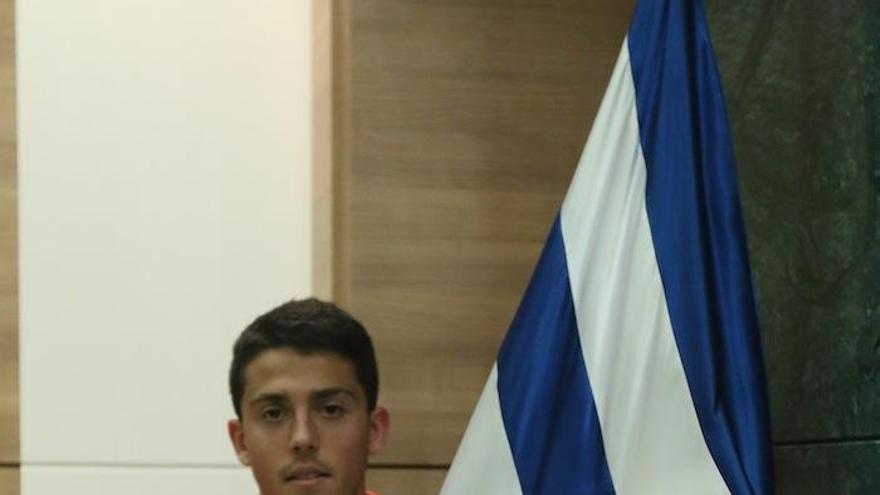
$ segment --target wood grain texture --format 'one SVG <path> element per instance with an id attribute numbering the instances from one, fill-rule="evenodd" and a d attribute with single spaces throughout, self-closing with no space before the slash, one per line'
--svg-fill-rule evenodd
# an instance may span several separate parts
<path id="1" fill-rule="evenodd" d="M 351 206 L 352 196 L 350 187 L 352 142 L 352 93 L 351 89 L 352 55 L 352 9 L 351 0 L 334 0 L 332 8 L 333 27 L 332 44 L 333 61 L 332 74 L 333 87 L 332 132 L 332 175 L 333 199 L 332 205 L 333 231 L 332 292 L 333 300 L 346 306 L 350 299 L 351 261 Z"/>
<path id="2" fill-rule="evenodd" d="M 377 463 L 449 464 L 571 178 L 624 36 L 633 1 L 443 1 L 378 0 L 371 2 L 341 2 L 348 11 L 338 18 L 337 55 L 347 61 L 350 73 L 340 74 L 335 99 L 339 104 L 335 166 L 343 180 L 337 183 L 337 216 L 336 299 L 363 320 L 374 337 L 381 367 L 381 401 L 392 410 L 392 441 Z"/>
<path id="3" fill-rule="evenodd" d="M 313 93 L 312 116 L 312 174 L 313 194 L 312 285 L 314 296 L 324 299 L 332 298 L 333 232 L 333 184 L 332 180 L 333 118 L 333 3 L 326 0 L 312 0 L 312 55 L 312 83 Z"/>
<path id="4" fill-rule="evenodd" d="M 370 468 L 367 473 L 367 488 L 382 495 L 435 495 L 439 492 L 446 475 L 447 469 L 434 469 L 428 468 L 416 469 Z"/>
<path id="5" fill-rule="evenodd" d="M 18 495 L 20 492 L 20 469 L 16 467 L 0 467 L 0 494 L 5 495 Z"/>
<path id="6" fill-rule="evenodd" d="M 14 464 L 19 461 L 19 440 L 18 355 L 17 219 L 16 140 L 15 63 L 14 0 L 0 0 L 0 462 Z M 0 493 L 14 493 L 1 490 Z"/>

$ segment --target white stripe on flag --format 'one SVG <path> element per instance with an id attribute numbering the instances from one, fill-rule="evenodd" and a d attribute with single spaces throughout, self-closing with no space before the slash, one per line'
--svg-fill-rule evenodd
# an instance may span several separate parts
<path id="1" fill-rule="evenodd" d="M 703 438 L 672 330 L 645 207 L 646 164 L 641 148 L 628 46 L 625 40 L 574 178 L 561 209 L 562 230 L 581 344 L 598 414 L 610 473 L 617 495 L 661 493 L 700 494 L 729 493 Z"/>
<path id="2" fill-rule="evenodd" d="M 475 409 L 442 488 L 440 494 L 522 495 L 521 489 L 508 441 L 501 414 L 497 388 L 498 366 L 494 365 Z"/>

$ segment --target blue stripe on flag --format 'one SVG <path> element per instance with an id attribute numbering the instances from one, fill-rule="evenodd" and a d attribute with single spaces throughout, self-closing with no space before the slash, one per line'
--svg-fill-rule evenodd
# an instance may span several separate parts
<path id="1" fill-rule="evenodd" d="M 642 0 L 637 8 L 628 38 L 636 93 L 641 142 L 648 170 L 646 198 L 649 220 L 674 333 L 704 437 L 723 477 L 734 494 L 772 494 L 771 450 L 763 364 L 732 150 L 721 88 L 704 13 L 700 1 L 678 0 Z"/>
<path id="2" fill-rule="evenodd" d="M 586 493 L 599 495 L 614 493 L 603 445 L 598 419 L 580 345 L 559 218 L 557 217 L 531 281 L 498 356 L 498 390 L 502 416 L 522 489 L 524 495 L 552 495 Z"/>

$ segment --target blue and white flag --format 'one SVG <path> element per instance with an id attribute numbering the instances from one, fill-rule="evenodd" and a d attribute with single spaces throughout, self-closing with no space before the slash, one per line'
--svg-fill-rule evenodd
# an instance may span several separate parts
<path id="1" fill-rule="evenodd" d="M 702 4 L 695 0 L 640 0 L 572 182 L 522 302 L 505 339 L 444 484 L 441 495 L 708 494 L 772 494 L 772 465 L 764 371 L 732 150 L 721 88 Z"/>

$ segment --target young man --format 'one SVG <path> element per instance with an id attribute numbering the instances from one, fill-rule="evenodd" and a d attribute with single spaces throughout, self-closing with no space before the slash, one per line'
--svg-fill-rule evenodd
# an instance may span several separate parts
<path id="1" fill-rule="evenodd" d="M 233 405 L 238 418 L 228 421 L 228 432 L 240 463 L 251 468 L 262 495 L 294 494 L 335 495 L 365 495 L 364 479 L 368 456 L 378 452 L 385 442 L 389 427 L 389 416 L 386 409 L 376 406 L 378 390 L 378 371 L 371 340 L 363 326 L 348 314 L 331 303 L 309 299 L 288 302 L 259 317 L 244 330 L 235 343 L 229 379 Z"/>

